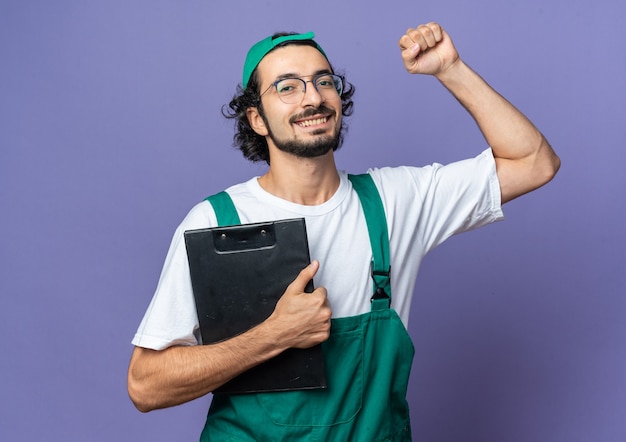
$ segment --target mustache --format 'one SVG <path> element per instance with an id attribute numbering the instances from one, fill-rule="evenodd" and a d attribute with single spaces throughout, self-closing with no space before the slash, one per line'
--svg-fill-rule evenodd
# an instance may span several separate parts
<path id="1" fill-rule="evenodd" d="M 318 108 L 307 108 L 305 111 L 290 118 L 290 123 L 294 123 L 296 121 L 311 117 L 320 115 L 325 116 L 331 116 L 335 114 L 334 110 L 327 107 L 321 104 Z"/>

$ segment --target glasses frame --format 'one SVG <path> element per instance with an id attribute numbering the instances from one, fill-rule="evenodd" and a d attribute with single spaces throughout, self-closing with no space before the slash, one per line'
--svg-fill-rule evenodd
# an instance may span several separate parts
<path id="1" fill-rule="evenodd" d="M 326 72 L 308 76 L 300 77 L 291 77 L 281 78 L 272 83 L 259 97 L 261 97 L 271 89 L 274 88 L 279 99 L 286 104 L 295 104 L 301 102 L 305 95 L 307 90 L 307 83 L 312 83 L 317 93 L 325 99 L 334 98 L 325 96 L 325 93 L 320 91 L 318 88 L 317 80 L 323 77 L 332 77 L 335 84 L 339 84 L 339 90 L 336 86 L 334 89 L 337 94 L 337 97 L 340 98 L 343 91 L 345 79 L 341 76 L 336 74 Z M 286 80 L 299 80 L 303 86 L 300 90 L 301 92 L 300 98 L 292 102 L 284 101 L 285 97 L 278 92 L 278 84 Z M 304 80 L 308 77 L 312 78 L 308 80 Z M 297 97 L 297 93 L 293 95 Z"/>

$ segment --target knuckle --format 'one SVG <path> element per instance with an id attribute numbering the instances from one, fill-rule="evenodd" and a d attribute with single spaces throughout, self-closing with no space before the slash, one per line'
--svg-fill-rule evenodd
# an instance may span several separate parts
<path id="1" fill-rule="evenodd" d="M 326 309 L 325 309 L 322 315 L 322 318 L 327 325 L 328 323 L 328 327 L 330 327 L 330 322 L 329 322 L 332 316 L 332 313 L 330 309 L 328 308 Z"/>

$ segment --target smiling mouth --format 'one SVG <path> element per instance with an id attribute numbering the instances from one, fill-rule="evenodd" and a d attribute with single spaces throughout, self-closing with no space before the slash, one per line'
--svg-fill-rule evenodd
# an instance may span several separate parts
<path id="1" fill-rule="evenodd" d="M 328 121 L 328 117 L 326 116 L 324 117 L 317 118 L 315 119 L 311 119 L 307 120 L 297 121 L 296 124 L 301 127 L 309 127 L 326 123 Z"/>

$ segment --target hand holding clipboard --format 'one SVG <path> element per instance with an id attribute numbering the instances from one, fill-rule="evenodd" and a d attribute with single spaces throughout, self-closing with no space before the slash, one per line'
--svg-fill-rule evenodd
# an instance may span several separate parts
<path id="1" fill-rule="evenodd" d="M 195 230 L 184 232 L 190 269 L 190 273 L 203 344 L 218 342 L 240 334 L 263 322 L 272 315 L 281 297 L 293 283 L 304 287 L 292 287 L 295 292 L 313 292 L 313 281 L 304 282 L 298 276 L 310 263 L 308 244 L 304 219 L 288 220 Z M 269 360 L 245 372 L 217 389 L 215 393 L 236 393 L 326 388 L 326 380 L 321 344 L 308 348 L 292 348 Z"/>

